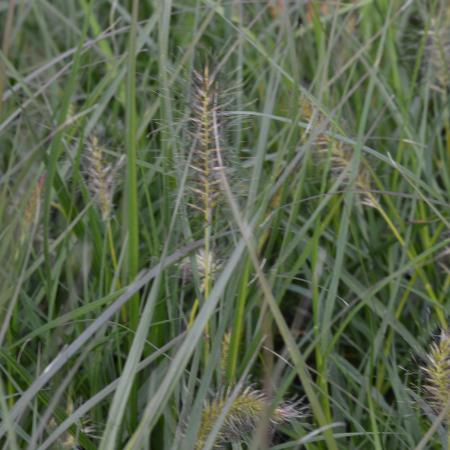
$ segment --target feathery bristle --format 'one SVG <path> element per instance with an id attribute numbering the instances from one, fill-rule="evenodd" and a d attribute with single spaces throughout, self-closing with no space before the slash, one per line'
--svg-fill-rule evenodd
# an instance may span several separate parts
<path id="1" fill-rule="evenodd" d="M 112 208 L 112 200 L 116 182 L 116 175 L 123 162 L 122 157 L 114 166 L 105 162 L 104 156 L 104 151 L 99 144 L 97 137 L 92 137 L 89 143 L 87 158 L 88 166 L 89 186 L 93 196 L 100 210 L 102 219 L 104 221 L 108 220 L 110 216 Z"/>
<path id="2" fill-rule="evenodd" d="M 214 252 L 210 249 L 208 253 L 203 249 L 199 249 L 195 255 L 195 260 L 202 285 L 203 286 L 204 277 L 208 274 L 208 275 L 213 276 L 219 271 L 221 267 L 221 263 L 217 259 Z M 183 280 L 187 281 L 192 279 L 193 275 L 193 270 L 191 260 L 188 256 L 181 261 L 179 266 L 181 270 L 182 274 Z"/>
<path id="3" fill-rule="evenodd" d="M 234 400 L 229 408 L 224 421 L 215 441 L 215 448 L 220 449 L 229 443 L 242 442 L 247 440 L 256 429 L 261 418 L 267 410 L 271 402 L 269 398 L 262 392 L 251 387 L 246 387 Z M 196 447 L 197 450 L 202 449 L 207 439 L 230 396 L 232 390 L 228 390 L 207 402 L 202 413 L 202 417 Z M 291 403 L 287 402 L 277 406 L 270 417 L 270 424 L 273 426 L 288 422 L 303 416 L 303 413 L 296 402 Z"/>
<path id="4" fill-rule="evenodd" d="M 193 87 L 192 110 L 190 120 L 190 133 L 194 147 L 190 166 L 191 170 L 190 182 L 188 186 L 192 194 L 192 199 L 189 204 L 192 209 L 202 211 L 209 225 L 212 212 L 216 205 L 217 199 L 220 193 L 219 185 L 220 181 L 219 172 L 222 168 L 217 157 L 216 143 L 213 116 L 219 116 L 218 93 L 215 87 L 214 79 L 210 73 L 207 65 L 202 72 L 194 72 L 195 82 Z"/>
<path id="5" fill-rule="evenodd" d="M 425 63 L 426 61 L 426 70 L 431 82 L 443 89 L 450 87 L 450 5 L 442 5 L 439 11 L 439 16 L 432 19 L 430 28 L 427 35 L 426 54 Z"/>
<path id="6" fill-rule="evenodd" d="M 438 343 L 433 343 L 427 356 L 427 365 L 423 368 L 426 378 L 425 390 L 430 404 L 437 414 L 442 413 L 447 407 L 448 409 L 445 419 L 446 426 L 450 428 L 450 338 L 450 332 L 442 330 L 440 338 Z"/>

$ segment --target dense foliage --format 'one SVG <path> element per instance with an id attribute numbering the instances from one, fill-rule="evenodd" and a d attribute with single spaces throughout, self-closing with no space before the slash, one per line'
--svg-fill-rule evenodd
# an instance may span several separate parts
<path id="1" fill-rule="evenodd" d="M 0 445 L 5 449 L 239 449 L 440 449 L 449 446 L 450 378 L 448 328 L 450 301 L 450 7 L 445 0 L 242 1 L 238 0 L 0 0 L 0 176 L 1 289 L 0 294 Z"/>

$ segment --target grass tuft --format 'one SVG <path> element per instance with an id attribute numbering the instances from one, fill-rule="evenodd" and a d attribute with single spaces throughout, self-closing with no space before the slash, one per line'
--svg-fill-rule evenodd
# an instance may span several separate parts
<path id="1" fill-rule="evenodd" d="M 448 402 L 450 281 L 449 264 L 450 232 L 449 9 L 447 0 L 387 0 L 223 1 L 201 0 L 129 1 L 1 0 L 0 13 L 0 449 L 44 450 L 72 446 L 90 450 L 189 450 L 218 447 L 246 450 L 340 450 L 355 449 L 438 450 L 448 447 Z M 411 353 L 429 355 L 424 368 L 411 367 Z M 428 351 L 423 345 L 437 326 L 444 332 Z M 281 400 L 290 396 L 304 399 L 307 417 L 297 403 Z M 422 374 L 425 390 L 408 388 Z M 261 391 L 244 384 L 250 378 Z M 428 420 L 413 405 L 420 404 Z"/>

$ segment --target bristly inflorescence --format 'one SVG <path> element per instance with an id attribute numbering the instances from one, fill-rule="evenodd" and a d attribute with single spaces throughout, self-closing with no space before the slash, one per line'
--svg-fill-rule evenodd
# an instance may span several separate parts
<path id="1" fill-rule="evenodd" d="M 244 442 L 250 438 L 257 427 L 262 417 L 270 406 L 271 401 L 264 393 L 249 386 L 239 393 L 232 403 L 226 414 L 225 419 L 219 431 L 215 441 L 214 448 L 221 449 L 229 443 Z M 201 450 L 205 443 L 217 420 L 224 409 L 227 402 L 230 399 L 231 391 L 230 389 L 219 394 L 211 400 L 207 401 L 202 413 L 201 422 L 196 445 L 196 450 Z M 269 419 L 272 426 L 286 423 L 304 416 L 304 410 L 299 407 L 299 402 L 283 402 L 274 409 Z"/>
<path id="2" fill-rule="evenodd" d="M 214 77 L 210 72 L 209 68 L 206 64 L 202 72 L 194 71 L 194 80 L 189 132 L 193 144 L 190 166 L 191 174 L 188 186 L 192 194 L 189 206 L 203 214 L 207 225 L 211 224 L 212 216 L 220 191 L 220 182 L 219 171 L 223 169 L 218 159 L 218 153 L 223 150 L 217 146 L 216 135 L 221 133 L 219 120 L 219 127 L 215 127 L 215 118 L 220 117 L 219 96 Z"/>
<path id="3" fill-rule="evenodd" d="M 446 331 L 442 330 L 439 341 L 431 345 L 427 359 L 427 364 L 423 368 L 426 378 L 425 392 L 430 405 L 437 414 L 441 414 L 444 410 L 448 410 L 443 422 L 450 428 L 450 331 Z"/>
<path id="4" fill-rule="evenodd" d="M 446 89 L 450 87 L 450 5 L 446 2 L 442 2 L 437 15 L 431 19 L 431 26 L 427 33 L 426 54 L 426 72 L 431 82 L 442 89 Z"/>
<path id="5" fill-rule="evenodd" d="M 20 241 L 22 241 L 26 237 L 30 230 L 33 224 L 36 223 L 38 218 L 42 199 L 41 199 L 45 181 L 45 174 L 39 178 L 32 191 L 31 195 L 24 211 L 22 225 Z"/>
<path id="6" fill-rule="evenodd" d="M 117 174 L 123 162 L 123 157 L 119 159 L 115 165 L 106 162 L 103 149 L 100 145 L 96 137 L 92 137 L 88 143 L 86 160 L 87 158 L 89 188 L 101 213 L 102 221 L 109 220 L 112 209 L 112 201 L 114 192 L 117 182 Z"/>
<path id="7" fill-rule="evenodd" d="M 201 289 L 205 298 L 209 296 L 213 275 L 219 265 L 215 258 L 211 238 L 213 230 L 217 223 L 217 207 L 221 194 L 221 172 L 225 170 L 223 162 L 223 123 L 220 105 L 220 92 L 215 74 L 210 72 L 209 66 L 205 65 L 201 71 L 194 71 L 194 78 L 192 89 L 190 112 L 187 130 L 190 144 L 188 148 L 189 174 L 187 182 L 188 196 L 188 206 L 194 214 L 195 219 L 194 223 L 199 226 L 203 233 L 204 247 L 202 251 L 197 254 L 196 261 L 202 280 Z"/>
<path id="8" fill-rule="evenodd" d="M 212 277 L 221 270 L 221 261 L 216 257 L 215 253 L 211 250 L 207 253 L 204 248 L 200 248 L 196 253 L 194 257 L 200 279 L 201 283 L 201 287 L 203 288 L 204 279 L 207 273 Z M 182 274 L 182 278 L 184 282 L 189 281 L 193 278 L 194 272 L 191 261 L 191 257 L 185 257 L 181 262 L 179 266 Z"/>

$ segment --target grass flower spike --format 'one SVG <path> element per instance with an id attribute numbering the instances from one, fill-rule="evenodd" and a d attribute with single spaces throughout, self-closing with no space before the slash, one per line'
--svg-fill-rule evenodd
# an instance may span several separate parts
<path id="1" fill-rule="evenodd" d="M 206 299 L 209 295 L 212 277 L 216 266 L 213 251 L 211 247 L 211 236 L 214 223 L 214 216 L 220 192 L 220 181 L 219 172 L 222 168 L 218 159 L 215 136 L 214 123 L 214 117 L 220 116 L 219 111 L 219 93 L 216 87 L 215 77 L 210 72 L 207 64 L 201 72 L 194 72 L 194 78 L 191 111 L 188 130 L 191 143 L 190 174 L 187 186 L 190 192 L 188 205 L 202 226 L 204 242 L 204 248 L 196 257 L 197 263 L 202 276 L 202 290 Z"/>
<path id="2" fill-rule="evenodd" d="M 115 189 L 117 173 L 123 162 L 123 158 L 120 158 L 114 166 L 105 161 L 103 148 L 99 145 L 97 137 L 92 137 L 88 146 L 88 153 L 87 157 L 88 167 L 89 187 L 101 213 L 102 220 L 107 221 L 110 217 L 112 206 L 112 202 L 113 194 Z"/>
<path id="3" fill-rule="evenodd" d="M 431 20 L 431 26 L 427 36 L 427 41 L 426 70 L 428 70 L 431 81 L 442 89 L 447 89 L 450 85 L 450 6 L 446 6 L 442 5 L 439 15 Z"/>
<path id="4" fill-rule="evenodd" d="M 201 286 L 202 290 L 204 287 L 204 282 L 206 271 L 208 270 L 209 275 L 213 277 L 220 269 L 221 267 L 220 261 L 218 261 L 213 251 L 211 251 L 207 254 L 204 249 L 201 249 L 196 252 L 194 257 L 202 285 Z M 182 260 L 180 267 L 183 281 L 188 281 L 192 279 L 194 273 L 191 261 L 191 258 L 187 257 Z"/>
<path id="5" fill-rule="evenodd" d="M 30 198 L 26 206 L 24 213 L 22 225 L 21 241 L 22 241 L 33 225 L 38 218 L 42 199 L 41 200 L 42 192 L 44 187 L 45 179 L 44 175 L 39 178 L 39 179 L 32 191 Z"/>
<path id="6" fill-rule="evenodd" d="M 440 414 L 447 408 L 447 413 L 444 420 L 447 427 L 447 431 L 450 437 L 450 331 L 442 331 L 439 342 L 432 344 L 427 358 L 428 360 L 427 364 L 423 369 L 426 375 L 426 381 L 425 390 L 430 404 L 436 413 Z"/>
<path id="7" fill-rule="evenodd" d="M 220 192 L 218 172 L 221 168 L 218 160 L 213 125 L 213 116 L 218 114 L 219 110 L 218 99 L 219 94 L 215 87 L 214 77 L 210 73 L 208 66 L 205 66 L 202 73 L 194 72 L 195 80 L 193 88 L 192 109 L 190 120 L 190 133 L 194 147 L 192 155 L 190 184 L 189 188 L 193 195 L 190 207 L 201 212 L 204 216 L 205 223 L 211 225 L 212 215 Z"/>
<path id="8" fill-rule="evenodd" d="M 222 449 L 228 443 L 244 442 L 250 437 L 257 427 L 259 421 L 271 403 L 270 399 L 262 392 L 251 387 L 247 387 L 244 391 L 239 394 L 233 402 L 227 413 L 223 424 L 217 436 L 214 449 Z M 201 422 L 196 445 L 196 450 L 201 450 L 205 443 L 217 420 L 222 412 L 229 398 L 231 390 L 224 392 L 206 403 L 202 413 Z M 288 422 L 301 417 L 303 412 L 298 408 L 298 403 L 292 403 L 286 402 L 277 406 L 270 417 L 270 422 L 273 426 Z"/>

